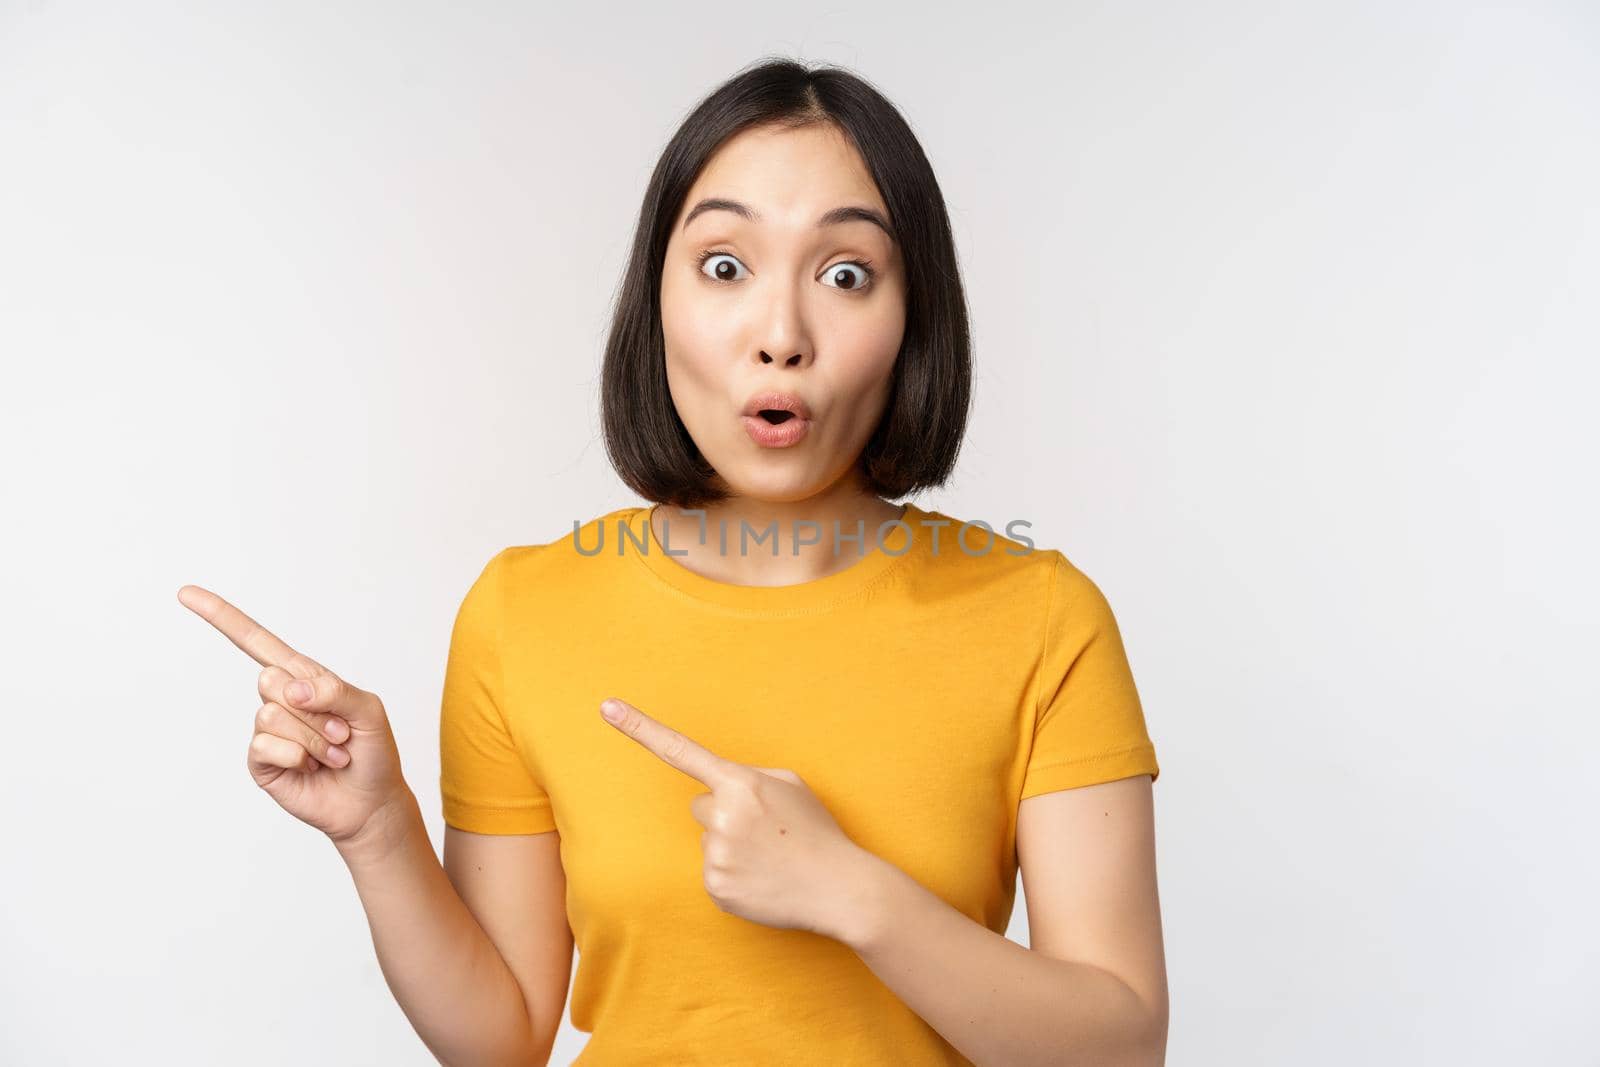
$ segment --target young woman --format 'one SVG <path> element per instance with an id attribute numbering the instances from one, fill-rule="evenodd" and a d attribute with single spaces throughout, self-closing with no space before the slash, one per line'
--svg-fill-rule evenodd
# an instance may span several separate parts
<path id="1" fill-rule="evenodd" d="M 1154 862 L 1151 786 L 1159 771 L 1116 622 L 1098 587 L 1059 552 L 891 499 L 944 482 L 958 454 L 969 400 L 968 331 L 956 257 L 940 189 L 910 128 L 879 92 L 846 71 L 774 61 L 745 70 L 701 102 L 667 146 L 648 187 L 605 358 L 603 416 L 608 451 L 622 479 L 651 505 L 615 509 L 552 541 L 500 550 L 466 593 L 452 632 L 441 710 L 442 867 L 406 782 L 380 700 L 291 649 L 212 593 L 187 585 L 178 596 L 264 665 L 249 770 L 277 803 L 330 836 L 351 870 L 388 984 L 424 1042 L 446 1064 L 545 1063 L 558 1030 L 577 946 L 571 1020 L 591 1036 L 579 1064 L 1156 1064 L 1164 1059 L 1168 1001 Z M 1006 939 L 1019 864 L 1026 889 L 1031 949 Z"/>

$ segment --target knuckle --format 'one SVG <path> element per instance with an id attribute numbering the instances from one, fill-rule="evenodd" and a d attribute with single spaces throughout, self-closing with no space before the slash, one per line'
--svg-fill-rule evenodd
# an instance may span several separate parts
<path id="1" fill-rule="evenodd" d="M 275 702 L 269 701 L 259 707 L 255 716 L 255 726 L 259 732 L 271 732 L 274 725 L 277 721 L 279 706 Z"/>
<path id="2" fill-rule="evenodd" d="M 321 732 L 320 721 L 326 716 L 288 712 L 283 716 L 282 725 L 289 728 L 287 732 L 291 739 L 306 748 L 321 754 L 318 750 L 324 747 L 327 743 Z"/>

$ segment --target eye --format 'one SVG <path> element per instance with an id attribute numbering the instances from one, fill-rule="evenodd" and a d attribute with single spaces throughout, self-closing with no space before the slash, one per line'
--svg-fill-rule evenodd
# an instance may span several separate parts
<path id="1" fill-rule="evenodd" d="M 744 266 L 731 254 L 708 250 L 700 253 L 698 260 L 698 266 L 701 273 L 717 282 L 731 282 L 739 279 L 735 275 L 738 268 Z M 706 272 L 706 265 L 713 260 L 724 260 L 728 263 L 720 263 L 712 267 L 712 273 Z"/>
<path id="2" fill-rule="evenodd" d="M 873 268 L 865 261 L 847 261 L 828 268 L 824 273 L 824 284 L 830 284 L 829 280 L 844 283 L 832 286 L 849 291 L 860 291 L 869 287 L 875 275 Z"/>

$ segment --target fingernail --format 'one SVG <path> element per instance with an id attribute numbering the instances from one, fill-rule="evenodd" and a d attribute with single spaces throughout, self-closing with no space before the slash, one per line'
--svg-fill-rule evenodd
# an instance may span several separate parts
<path id="1" fill-rule="evenodd" d="M 340 718 L 332 717 L 326 721 L 324 729 L 327 736 L 335 742 L 343 741 L 346 736 L 346 724 Z"/>
<path id="2" fill-rule="evenodd" d="M 297 680 L 290 683 L 286 689 L 287 696 L 296 703 L 303 703 L 311 696 L 311 687 L 304 681 Z"/>
<path id="3" fill-rule="evenodd" d="M 346 750 L 342 747 L 338 745 L 333 745 L 328 748 L 328 755 L 333 758 L 333 762 L 338 766 L 345 766 L 349 761 L 349 756 Z"/>
<path id="4" fill-rule="evenodd" d="M 619 722 L 622 717 L 622 708 L 620 704 L 614 700 L 609 699 L 601 703 L 601 713 L 606 720 L 614 724 Z"/>

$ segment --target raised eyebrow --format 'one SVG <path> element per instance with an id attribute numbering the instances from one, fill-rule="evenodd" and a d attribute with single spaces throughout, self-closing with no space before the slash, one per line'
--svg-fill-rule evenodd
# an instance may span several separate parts
<path id="1" fill-rule="evenodd" d="M 817 229 L 852 221 L 865 221 L 877 226 L 893 241 L 897 241 L 892 227 L 883 214 L 872 208 L 858 205 L 844 205 L 824 213 L 816 223 Z M 715 210 L 729 211 L 749 221 L 761 222 L 761 215 L 743 202 L 725 198 L 706 198 L 699 201 L 686 215 L 681 228 L 686 229 L 690 222 L 702 213 Z"/>

